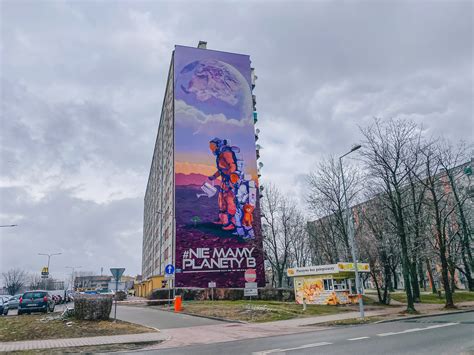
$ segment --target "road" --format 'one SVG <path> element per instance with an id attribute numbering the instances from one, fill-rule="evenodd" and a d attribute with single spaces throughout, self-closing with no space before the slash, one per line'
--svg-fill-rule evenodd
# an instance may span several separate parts
<path id="1" fill-rule="evenodd" d="M 57 312 L 62 312 L 64 311 L 66 307 L 66 304 L 56 304 L 55 307 L 54 311 Z M 18 309 L 10 309 L 8 312 L 8 316 L 15 316 L 19 315 L 17 314 Z M 67 306 L 70 308 L 74 308 L 74 304 L 71 302 L 67 304 Z M 40 314 L 38 313 L 32 313 L 35 314 Z M 49 312 L 48 314 L 50 314 Z"/>
<path id="2" fill-rule="evenodd" d="M 148 354 L 152 352 L 162 354 L 191 354 L 195 355 L 222 354 L 249 354 L 256 355 L 279 354 L 410 354 L 474 354 L 474 312 L 433 317 L 369 325 L 344 327 L 283 336 L 241 340 L 232 342 L 219 343 L 158 350 L 142 351 L 137 353 Z"/>
<path id="3" fill-rule="evenodd" d="M 162 330 L 164 329 L 181 328 L 198 326 L 213 325 L 222 323 L 227 325 L 227 323 L 215 320 L 199 317 L 195 317 L 179 313 L 157 310 L 158 309 L 129 306 L 123 306 L 119 305 L 117 308 L 117 317 L 118 319 Z M 114 311 L 112 307 L 111 317 L 113 317 Z"/>

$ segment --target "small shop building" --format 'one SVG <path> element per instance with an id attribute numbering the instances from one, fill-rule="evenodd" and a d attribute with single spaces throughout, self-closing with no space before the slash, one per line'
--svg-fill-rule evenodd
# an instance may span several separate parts
<path id="1" fill-rule="evenodd" d="M 358 303 L 355 280 L 355 269 L 353 263 L 341 262 L 336 264 L 301 267 L 291 268 L 287 269 L 287 275 L 294 278 L 294 283 L 295 299 L 298 304 L 303 304 L 304 300 L 306 304 L 329 305 Z M 369 264 L 365 263 L 358 263 L 358 273 L 369 273 L 370 269 Z"/>

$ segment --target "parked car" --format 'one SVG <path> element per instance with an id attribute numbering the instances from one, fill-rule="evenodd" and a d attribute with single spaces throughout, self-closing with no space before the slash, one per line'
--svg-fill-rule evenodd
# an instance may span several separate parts
<path id="1" fill-rule="evenodd" d="M 19 305 L 19 298 L 23 295 L 21 294 L 16 294 L 18 295 L 11 296 L 8 301 L 9 309 L 17 309 Z"/>
<path id="2" fill-rule="evenodd" d="M 55 303 L 52 298 L 50 294 L 46 291 L 42 290 L 38 290 L 34 291 L 29 291 L 24 293 L 19 299 L 18 314 L 19 315 L 26 313 L 37 312 L 42 312 L 47 313 L 48 311 L 53 312 L 55 307 Z"/>
<path id="3" fill-rule="evenodd" d="M 9 309 L 8 305 L 8 301 L 6 301 L 4 297 L 0 297 L 0 315 L 8 315 L 8 311 Z"/>

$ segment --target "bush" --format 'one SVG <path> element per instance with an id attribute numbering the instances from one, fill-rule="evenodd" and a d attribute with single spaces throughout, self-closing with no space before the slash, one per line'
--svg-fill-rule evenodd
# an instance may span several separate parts
<path id="1" fill-rule="evenodd" d="M 108 320 L 109 318 L 112 306 L 112 297 L 105 295 L 80 295 L 75 298 L 74 303 L 74 315 L 76 319 L 85 320 Z"/>

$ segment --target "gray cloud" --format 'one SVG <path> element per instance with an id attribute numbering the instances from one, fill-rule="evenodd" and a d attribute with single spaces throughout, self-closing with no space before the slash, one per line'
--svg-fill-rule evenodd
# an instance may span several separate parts
<path id="1" fill-rule="evenodd" d="M 174 44 L 195 46 L 198 40 L 208 40 L 208 48 L 250 54 L 259 77 L 256 90 L 260 121 L 264 181 L 273 180 L 285 191 L 304 202 L 305 174 L 326 154 L 338 155 L 359 139 L 358 126 L 365 125 L 374 117 L 409 117 L 424 125 L 429 134 L 443 134 L 450 139 L 471 139 L 473 116 L 473 4 L 468 1 L 391 2 L 387 1 L 269 2 L 175 2 L 125 1 L 115 2 L 3 1 L 1 20 L 1 133 L 0 223 L 18 222 L 18 229 L 0 229 L 1 257 L 0 270 L 15 264 L 33 272 L 43 265 L 43 260 L 36 255 L 40 243 L 65 254 L 55 262 L 60 270 L 69 264 L 86 265 L 92 270 L 123 264 L 132 274 L 141 272 L 142 202 L 156 134 L 171 53 Z"/>

